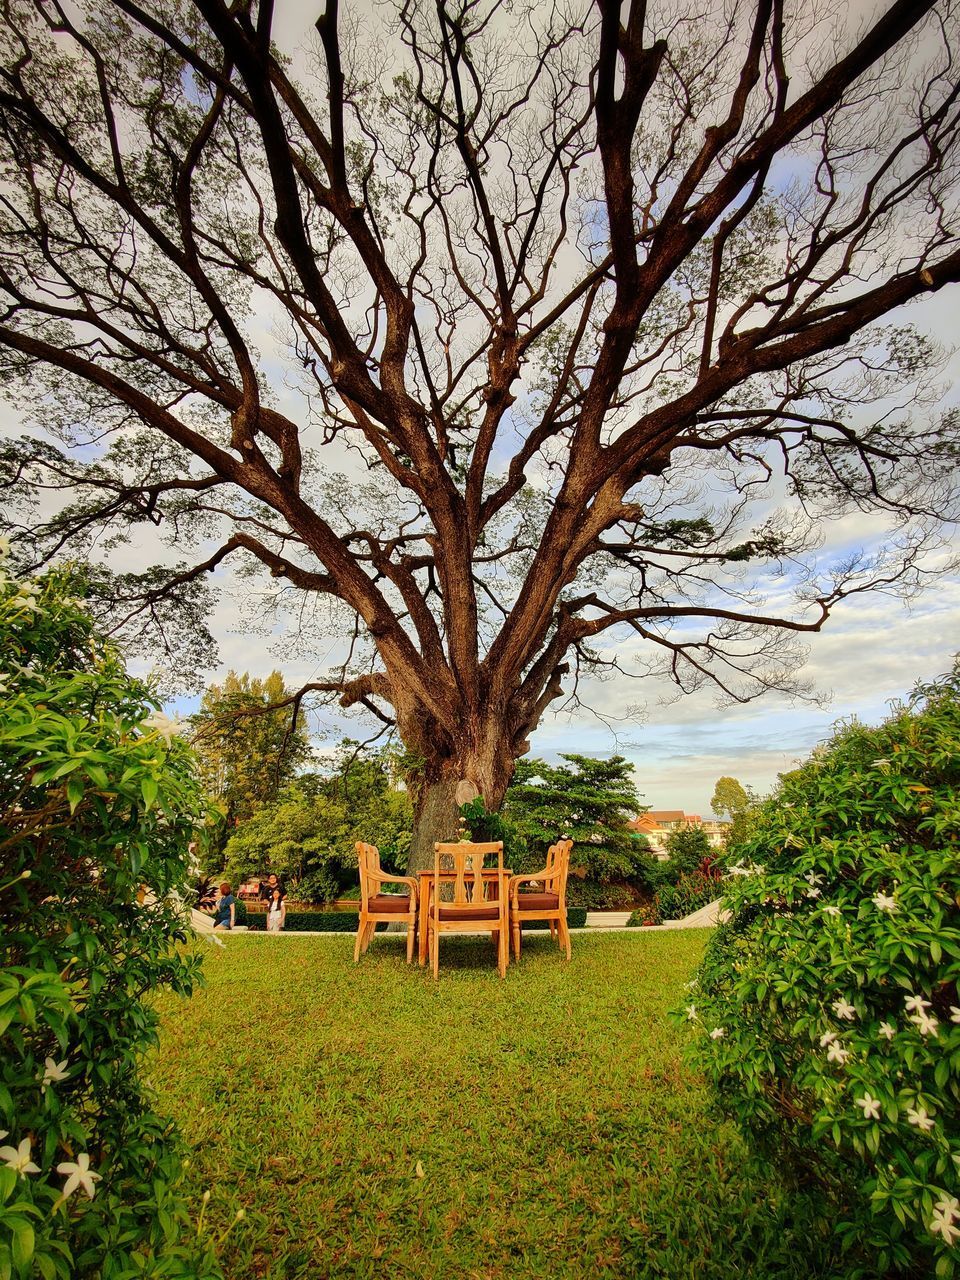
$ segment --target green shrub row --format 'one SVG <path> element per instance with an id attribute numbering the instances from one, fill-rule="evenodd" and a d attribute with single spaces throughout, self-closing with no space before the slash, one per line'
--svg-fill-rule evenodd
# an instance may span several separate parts
<path id="1" fill-rule="evenodd" d="M 358 912 L 288 912 L 285 919 L 284 932 L 357 932 Z M 265 916 L 254 913 L 248 914 L 244 911 L 241 919 L 242 904 L 238 904 L 237 924 L 246 924 L 249 931 L 265 931 Z M 568 928 L 579 928 L 585 925 L 587 911 L 580 908 L 569 908 L 567 912 Z M 530 928 L 548 928 L 547 921 L 534 921 L 524 927 Z M 387 928 L 386 924 L 376 926 L 379 932 Z"/>

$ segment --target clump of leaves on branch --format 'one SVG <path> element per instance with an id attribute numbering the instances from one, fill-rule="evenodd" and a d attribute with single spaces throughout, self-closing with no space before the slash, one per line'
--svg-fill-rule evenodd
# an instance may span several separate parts
<path id="1" fill-rule="evenodd" d="M 878 728 L 848 724 L 800 768 L 784 776 L 773 797 L 760 808 L 723 887 L 731 919 L 713 935 L 686 1010 L 676 1016 L 693 1027 L 695 1060 L 714 1084 L 723 1105 L 756 1140 L 804 1177 L 816 1176 L 829 1196 L 838 1237 L 850 1251 L 850 1274 L 957 1275 L 960 1271 L 960 815 L 960 666 L 948 678 L 922 688 Z"/>
<path id="2" fill-rule="evenodd" d="M 318 21 L 317 67 L 285 56 L 272 41 L 272 5 L 178 0 L 159 9 L 130 0 L 73 5 L 8 4 L 0 17 L 0 377 L 35 430 L 2 450 L 3 485 L 28 513 L 10 521 L 20 557 L 34 564 L 156 530 L 176 554 L 114 583 L 115 624 L 128 636 L 151 626 L 168 656 L 197 628 L 170 625 L 178 609 L 197 623 L 207 574 L 238 559 L 265 574 L 264 608 L 294 614 L 300 644 L 321 655 L 331 634 L 353 640 L 304 692 L 363 709 L 423 761 L 413 861 L 456 819 L 455 784 L 468 777 L 495 809 L 544 712 L 591 673 L 662 667 L 682 691 L 713 681 L 724 699 L 795 687 L 795 638 L 819 629 L 846 596 L 875 588 L 907 592 L 922 578 L 924 537 L 954 508 L 958 415 L 940 413 L 932 392 L 937 353 L 910 325 L 902 306 L 958 280 L 956 11 L 932 0 L 895 0 L 864 23 L 782 4 L 620 3 L 468 5 L 403 0 L 365 44 L 358 23 L 330 0 Z M 829 564 L 815 553 L 820 522 L 854 511 L 883 512 L 890 528 L 880 551 Z M 267 362 L 255 352 L 253 311 L 281 336 Z M 61 490 L 64 507 L 29 509 L 30 500 Z M 778 576 L 776 609 L 763 600 L 770 573 Z M 274 395 L 280 363 L 294 398 Z M 355 457 L 358 475 L 334 473 Z"/>
<path id="3" fill-rule="evenodd" d="M 172 734 L 146 686 L 127 675 L 116 649 L 103 642 L 74 597 L 76 582 L 62 571 L 18 583 L 7 578 L 0 558 L 0 955 L 0 1200 L 0 1275 L 53 1277 L 152 1275 L 185 1279 L 218 1275 L 208 1241 L 191 1220 L 181 1187 L 183 1144 L 168 1120 L 158 1115 L 142 1077 L 144 1058 L 157 1041 L 151 996 L 164 989 L 188 996 L 199 975 L 199 957 L 179 946 L 187 937 L 179 897 L 188 873 L 188 843 L 205 816 L 188 748 Z"/>

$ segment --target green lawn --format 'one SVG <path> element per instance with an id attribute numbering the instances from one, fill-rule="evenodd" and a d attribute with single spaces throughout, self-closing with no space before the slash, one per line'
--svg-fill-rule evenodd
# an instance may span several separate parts
<path id="1" fill-rule="evenodd" d="M 164 1001 L 162 1047 L 152 1071 L 165 1108 L 176 1116 L 196 1151 L 189 1170 L 196 1196 L 211 1189 L 208 1222 L 220 1232 L 241 1205 L 247 1216 L 228 1235 L 222 1255 L 228 1279 L 341 1276 L 460 1278 L 511 1277 L 804 1277 L 832 1274 L 814 1204 L 785 1195 L 770 1170 L 744 1171 L 745 1150 L 730 1127 L 707 1116 L 703 1086 L 680 1062 L 678 1036 L 665 1017 L 697 963 L 706 933 L 682 931 L 574 937 L 573 963 L 562 960 L 546 935 L 528 938 L 522 962 L 498 980 L 488 940 L 456 939 L 444 943 L 440 981 L 403 963 L 397 938 L 377 936 L 357 969 L 352 964 L 353 939 L 236 937 L 206 955 L 208 986 L 189 1003 Z"/>

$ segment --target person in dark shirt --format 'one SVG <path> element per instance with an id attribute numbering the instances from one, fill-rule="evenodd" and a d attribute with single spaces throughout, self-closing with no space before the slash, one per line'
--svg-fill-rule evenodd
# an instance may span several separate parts
<path id="1" fill-rule="evenodd" d="M 275 873 L 271 873 L 266 879 L 260 881 L 259 896 L 269 904 L 272 899 L 275 890 L 279 890 L 282 897 L 286 897 L 283 887 Z"/>
<path id="2" fill-rule="evenodd" d="M 214 928 L 231 930 L 235 927 L 236 907 L 236 900 L 232 894 L 229 882 L 223 882 L 220 886 L 220 896 L 217 901 L 214 919 Z"/>

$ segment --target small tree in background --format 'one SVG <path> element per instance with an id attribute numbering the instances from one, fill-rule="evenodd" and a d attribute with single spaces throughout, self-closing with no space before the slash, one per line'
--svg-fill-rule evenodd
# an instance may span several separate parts
<path id="1" fill-rule="evenodd" d="M 711 802 L 712 813 L 722 816 L 726 814 L 732 819 L 736 814 L 745 810 L 750 805 L 750 798 L 748 792 L 737 779 L 729 776 L 722 776 L 717 781 Z"/>
<path id="2" fill-rule="evenodd" d="M 246 820 L 264 806 L 273 803 L 301 764 L 310 758 L 310 747 L 303 713 L 290 714 L 294 695 L 287 689 L 280 673 L 275 671 L 264 679 L 230 671 L 222 685 L 211 684 L 204 694 L 199 712 L 192 718 L 195 732 L 192 741 L 199 763 L 200 776 L 208 792 L 223 812 L 224 840 L 238 821 Z"/>
<path id="3" fill-rule="evenodd" d="M 708 837 L 702 826 L 698 824 L 690 823 L 670 833 L 666 840 L 665 847 L 668 854 L 671 868 L 677 875 L 695 872 L 706 860 L 710 859 L 713 853 Z"/>
<path id="4" fill-rule="evenodd" d="M 143 1057 L 156 1040 L 152 995 L 162 989 L 189 994 L 200 973 L 197 955 L 177 948 L 187 937 L 177 896 L 186 876 L 188 843 L 204 814 L 188 748 L 174 736 L 145 685 L 127 675 L 117 652 L 98 637 L 89 618 L 71 597 L 78 587 L 61 572 L 24 584 L 7 580 L 0 567 L 0 957 L 0 1128 L 9 1147 L 0 1151 L 0 1277 L 212 1277 L 217 1269 L 194 1231 L 180 1192 L 181 1144 L 169 1122 L 156 1114 L 142 1078 Z"/>
<path id="5" fill-rule="evenodd" d="M 633 886 L 644 881 L 646 862 L 651 862 L 645 841 L 637 839 L 627 824 L 641 810 L 631 763 L 618 755 L 604 760 L 575 754 L 561 755 L 562 764 L 553 767 L 538 759 L 519 760 L 515 778 L 507 793 L 502 818 L 483 824 L 483 802 L 464 807 L 474 835 L 504 838 L 510 861 L 516 870 L 532 870 L 542 865 L 547 847 L 564 835 L 574 841 L 567 897 L 572 905 L 599 906 L 616 904 L 633 895 Z"/>

